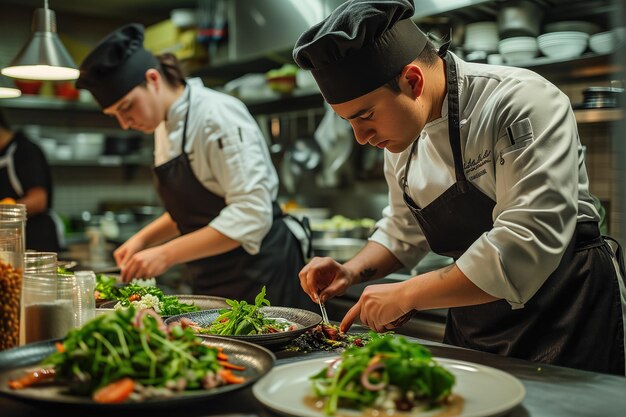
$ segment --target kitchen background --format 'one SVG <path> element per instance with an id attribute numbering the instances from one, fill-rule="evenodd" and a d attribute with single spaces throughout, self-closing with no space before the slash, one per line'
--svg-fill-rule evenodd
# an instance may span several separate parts
<path id="1" fill-rule="evenodd" d="M 249 107 L 263 129 L 282 183 L 281 202 L 315 217 L 326 218 L 338 214 L 351 218 L 378 218 L 387 198 L 382 169 L 382 150 L 357 145 L 346 125 L 329 115 L 310 75 L 291 69 L 291 48 L 302 30 L 322 19 L 343 0 L 122 0 L 95 1 L 51 0 L 49 6 L 57 13 L 58 33 L 78 64 L 101 37 L 122 24 L 133 21 L 147 25 L 146 45 L 156 53 L 170 51 L 180 56 L 189 75 L 203 77 L 205 84 L 239 96 Z M 455 52 L 469 60 L 529 67 L 558 85 L 570 98 L 576 112 L 581 140 L 586 149 L 587 166 L 593 191 L 606 207 L 610 233 L 626 244 L 626 143 L 623 93 L 588 90 L 592 87 L 624 87 L 625 74 L 626 24 L 624 5 L 622 0 L 539 0 L 517 1 L 472 0 L 416 0 L 415 22 L 436 37 L 452 36 Z M 72 84 L 46 82 L 41 85 L 19 84 L 24 93 L 20 98 L 0 100 L 10 121 L 40 143 L 52 166 L 54 185 L 53 208 L 65 220 L 67 245 L 86 240 L 85 226 L 100 226 L 113 246 L 161 211 L 151 178 L 152 140 L 148 136 L 120 130 L 115 120 L 102 115 L 87 93 L 74 91 Z M 1 0 L 0 67 L 6 66 L 29 37 L 33 10 L 43 6 L 43 0 Z M 546 32 L 581 31 L 593 35 L 577 46 L 577 39 L 536 37 Z"/>

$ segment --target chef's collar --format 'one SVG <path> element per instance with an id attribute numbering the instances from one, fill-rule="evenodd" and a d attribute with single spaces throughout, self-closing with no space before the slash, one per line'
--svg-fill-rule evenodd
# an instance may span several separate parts
<path id="1" fill-rule="evenodd" d="M 80 76 L 76 83 L 77 88 L 88 89 L 103 109 L 109 107 L 121 99 L 135 87 L 145 81 L 145 74 L 148 69 L 154 68 L 159 69 L 160 65 L 157 59 L 143 47 L 144 27 L 139 24 L 128 24 L 116 30 L 105 37 L 85 59 L 80 66 Z"/>
<path id="2" fill-rule="evenodd" d="M 186 116 L 187 112 L 190 107 L 190 90 L 192 85 L 203 84 L 199 78 L 195 78 L 193 79 L 187 80 L 186 84 L 182 93 L 174 102 L 170 107 L 167 112 L 165 121 L 167 130 L 171 132 L 181 126 Z"/>
<path id="3" fill-rule="evenodd" d="M 331 104 L 343 103 L 368 93 L 380 87 L 401 73 L 402 69 L 419 55 L 427 44 L 427 38 L 410 19 L 414 13 L 413 0 L 349 0 L 338 7 L 326 19 L 304 32 L 297 41 L 293 53 L 294 60 L 303 69 L 311 71 L 326 101 Z"/>

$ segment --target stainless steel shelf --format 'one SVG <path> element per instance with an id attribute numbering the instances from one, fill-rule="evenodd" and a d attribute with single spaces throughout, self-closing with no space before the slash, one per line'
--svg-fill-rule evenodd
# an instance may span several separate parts
<path id="1" fill-rule="evenodd" d="M 133 165 L 138 166 L 150 166 L 153 162 L 144 156 L 140 155 L 128 155 L 124 156 L 118 155 L 102 155 L 96 158 L 82 159 L 72 158 L 74 159 L 65 159 L 49 158 L 48 161 L 51 166 L 67 166 L 78 167 L 82 166 L 89 167 L 114 167 L 129 166 Z"/>
<path id="2" fill-rule="evenodd" d="M 98 111 L 99 113 L 101 111 L 98 105 L 94 102 L 73 101 L 60 99 L 52 97 L 44 97 L 33 95 L 23 95 L 19 97 L 8 99 L 3 99 L 1 103 L 3 107 L 22 109 L 60 110 Z"/>

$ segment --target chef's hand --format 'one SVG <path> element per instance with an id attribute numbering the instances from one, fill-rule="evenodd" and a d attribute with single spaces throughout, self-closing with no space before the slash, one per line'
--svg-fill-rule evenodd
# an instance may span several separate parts
<path id="1" fill-rule="evenodd" d="M 121 275 L 122 281 L 126 283 L 130 281 L 134 278 L 144 278 L 153 277 L 162 274 L 171 266 L 168 262 L 161 246 L 157 246 L 136 253 L 121 266 Z"/>
<path id="2" fill-rule="evenodd" d="M 135 254 L 140 251 L 144 249 L 144 244 L 140 240 L 135 237 L 132 237 L 124 243 L 113 252 L 113 256 L 117 266 L 123 268 L 124 264 Z"/>
<path id="3" fill-rule="evenodd" d="M 318 294 L 321 302 L 324 303 L 330 298 L 344 293 L 354 280 L 352 273 L 346 268 L 331 258 L 327 257 L 314 257 L 299 273 L 300 284 L 303 289 L 315 303 L 318 303 Z"/>
<path id="4" fill-rule="evenodd" d="M 341 331 L 347 332 L 355 320 L 359 318 L 361 323 L 365 326 L 377 332 L 382 332 L 390 330 L 400 325 L 410 318 L 413 309 L 407 296 L 408 292 L 405 286 L 405 282 L 400 282 L 396 283 L 372 285 L 366 287 L 357 303 L 346 313 L 340 325 Z"/>

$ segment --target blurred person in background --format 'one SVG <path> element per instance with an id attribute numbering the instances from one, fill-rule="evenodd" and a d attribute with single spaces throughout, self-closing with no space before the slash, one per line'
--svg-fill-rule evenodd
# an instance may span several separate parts
<path id="1" fill-rule="evenodd" d="M 14 202 L 25 205 L 27 212 L 26 235 L 26 249 L 38 251 L 47 251 L 56 252 L 60 251 L 59 232 L 51 211 L 52 197 L 52 182 L 50 169 L 44 154 L 39 146 L 32 141 L 20 131 L 13 131 L 5 116 L 0 108 L 0 198 L 7 202 Z"/>
<path id="2" fill-rule="evenodd" d="M 267 286 L 267 299 L 274 305 L 298 307 L 315 306 L 299 288 L 298 271 L 304 264 L 304 256 L 298 240 L 291 232 L 276 201 L 278 189 L 278 178 L 261 131 L 243 103 L 234 97 L 204 87 L 200 79 L 185 79 L 175 57 L 170 54 L 155 57 L 143 47 L 144 26 L 129 23 L 105 37 L 81 64 L 77 87 L 89 90 L 106 114 L 116 118 L 122 128 L 154 133 L 155 147 L 154 173 L 158 192 L 166 210 L 164 214 L 134 235 L 113 253 L 125 282 L 137 277 L 158 276 L 176 264 L 186 263 L 190 273 L 193 292 L 253 302 L 263 285 Z"/>

